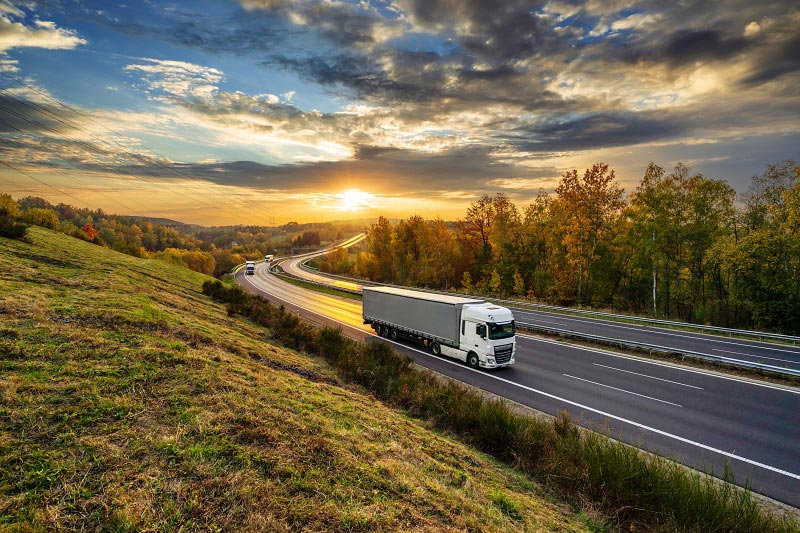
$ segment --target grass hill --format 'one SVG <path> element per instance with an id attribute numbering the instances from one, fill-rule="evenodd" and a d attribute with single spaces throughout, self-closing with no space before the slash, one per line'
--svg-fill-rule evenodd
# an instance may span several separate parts
<path id="1" fill-rule="evenodd" d="M 0 238 L 0 529 L 28 531 L 60 529 L 157 530 L 484 530 L 579 530 L 587 527 L 569 508 L 557 502 L 529 478 L 395 410 L 389 409 L 357 386 L 340 382 L 333 370 L 322 361 L 270 344 L 266 330 L 242 318 L 228 316 L 224 307 L 200 293 L 205 276 L 164 262 L 134 258 L 34 226 L 30 231 L 31 244 Z"/>

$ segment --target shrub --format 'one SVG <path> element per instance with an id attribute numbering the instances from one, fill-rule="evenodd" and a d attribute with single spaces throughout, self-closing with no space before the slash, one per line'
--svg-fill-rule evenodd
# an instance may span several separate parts
<path id="1" fill-rule="evenodd" d="M 22 240 L 27 240 L 28 225 L 18 222 L 5 206 L 0 207 L 0 236 L 13 239 Z"/>

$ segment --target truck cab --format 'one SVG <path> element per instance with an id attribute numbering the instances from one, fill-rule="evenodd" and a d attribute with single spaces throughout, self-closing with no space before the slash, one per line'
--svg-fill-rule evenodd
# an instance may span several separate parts
<path id="1" fill-rule="evenodd" d="M 477 357 L 477 363 L 467 355 L 467 363 L 471 366 L 479 366 L 485 368 L 495 368 L 513 364 L 516 350 L 515 335 L 515 324 L 513 314 L 509 309 L 489 303 L 484 303 L 477 305 L 465 305 L 462 310 L 461 321 L 460 350 Z"/>
<path id="2" fill-rule="evenodd" d="M 254 275 L 255 273 L 255 262 L 253 261 L 247 261 L 245 265 L 245 275 Z"/>

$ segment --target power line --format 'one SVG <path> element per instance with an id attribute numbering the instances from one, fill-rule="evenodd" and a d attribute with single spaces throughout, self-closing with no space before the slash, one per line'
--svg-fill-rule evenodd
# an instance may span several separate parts
<path id="1" fill-rule="evenodd" d="M 146 218 L 147 216 L 137 210 L 118 200 L 112 199 L 104 193 L 96 190 L 90 185 L 83 183 L 74 176 L 67 173 L 52 163 L 45 162 L 45 164 L 61 174 L 69 178 L 80 186 L 88 189 L 97 194 L 109 199 L 112 203 L 116 203 L 125 209 L 138 215 Z M 16 127 L 0 119 L 0 124 L 4 125 L 17 131 L 21 134 L 26 135 L 23 131 Z"/>
<path id="2" fill-rule="evenodd" d="M 179 195 L 212 208 L 216 208 L 227 210 L 227 208 L 209 203 L 189 195 L 181 193 L 160 183 L 151 181 L 140 175 L 138 176 L 122 168 L 116 169 L 110 166 L 106 165 L 109 170 L 126 173 L 134 178 L 140 178 L 171 193 Z M 102 152 L 96 147 L 86 142 L 73 139 L 71 141 L 93 153 L 98 153 L 102 156 L 107 155 L 116 161 L 122 164 L 128 164 L 128 162 L 120 159 L 111 152 Z M 10 113 L 39 126 L 55 135 L 59 135 L 60 132 L 38 121 L 20 113 L 0 105 L 0 108 Z M 53 113 L 42 107 L 10 94 L 10 98 L 30 108 L 35 110 L 34 106 L 39 107 L 44 113 L 53 114 Z M 62 120 L 56 116 L 56 120 L 68 127 L 81 130 L 81 128 L 76 127 Z M 153 172 L 142 169 L 143 172 L 159 180 L 159 176 Z M 22 131 L 17 128 L 13 128 L 18 131 Z"/>
<path id="3" fill-rule="evenodd" d="M 75 108 L 64 103 L 35 87 L 17 78 L 6 73 L 0 72 L 5 77 L 56 103 L 62 107 L 78 115 L 108 131 L 118 137 L 130 139 L 129 137 L 124 136 L 105 125 L 95 120 L 90 116 Z M 155 164 L 163 168 L 168 172 L 177 176 L 192 180 L 199 180 L 195 177 L 184 173 L 183 172 L 159 162 L 157 158 L 151 157 L 149 161 L 143 160 L 143 157 L 133 152 L 128 152 L 131 156 L 143 163 Z M 64 121 L 69 121 L 66 118 L 37 104 L 33 103 L 31 104 L 38 107 L 44 112 L 56 116 L 56 120 L 64 124 L 94 136 L 94 132 L 88 132 L 79 126 L 66 124 Z M 136 140 L 140 147 L 148 151 L 163 159 L 169 159 L 156 151 L 144 146 L 140 141 Z M 248 202 L 234 198 L 242 204 L 250 206 L 260 212 L 265 209 L 261 206 L 254 206 Z M 285 215 L 277 209 L 269 209 L 281 215 L 285 219 Z M 124 146 L 117 142 L 113 143 L 121 147 L 126 150 L 128 149 Z M 21 101 L 25 99 L 15 97 L 9 93 L 10 96 Z M 110 145 L 113 141 L 105 140 Z"/>
<path id="4" fill-rule="evenodd" d="M 78 198 L 64 191 L 29 174 L 17 168 L 5 161 L 0 160 L 0 164 L 1 163 L 9 168 L 26 176 L 29 178 L 34 180 L 41 184 L 54 190 L 85 205 L 91 209 L 96 211 L 97 209 L 86 201 L 78 199 Z"/>

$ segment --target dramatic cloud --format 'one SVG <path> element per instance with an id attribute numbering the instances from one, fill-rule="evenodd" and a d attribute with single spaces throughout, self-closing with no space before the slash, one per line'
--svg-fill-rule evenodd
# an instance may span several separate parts
<path id="1" fill-rule="evenodd" d="M 88 76 L 106 71 L 102 94 L 81 100 L 85 112 L 168 155 L 155 163 L 121 156 L 116 162 L 86 145 L 111 152 L 102 135 L 74 131 L 49 114 L 16 101 L 0 100 L 0 127 L 9 157 L 102 172 L 122 171 L 179 181 L 167 168 L 217 184 L 270 193 L 336 194 L 335 188 L 349 187 L 402 196 L 461 200 L 500 189 L 521 200 L 551 187 L 565 169 L 600 159 L 625 165 L 619 174 L 630 189 L 651 159 L 669 166 L 683 147 L 702 172 L 733 172 L 732 181 L 740 185 L 765 162 L 742 148 L 749 143 L 762 149 L 771 141 L 789 156 L 800 125 L 800 13 L 791 1 L 728 0 L 724 5 L 698 1 L 665 3 L 652 0 L 574 1 L 474 0 L 241 0 L 198 9 L 192 2 L 177 1 L 167 9 L 149 4 L 94 7 L 77 2 L 66 12 L 56 2 L 21 8 L 0 0 L 0 52 L 23 46 L 70 49 L 87 42 L 70 28 L 72 20 L 88 40 L 98 35 L 116 47 L 113 53 L 96 52 Z M 0 72 L 29 72 L 24 60 L 0 56 Z M 44 139 L 48 155 L 33 155 L 34 135 Z"/>

